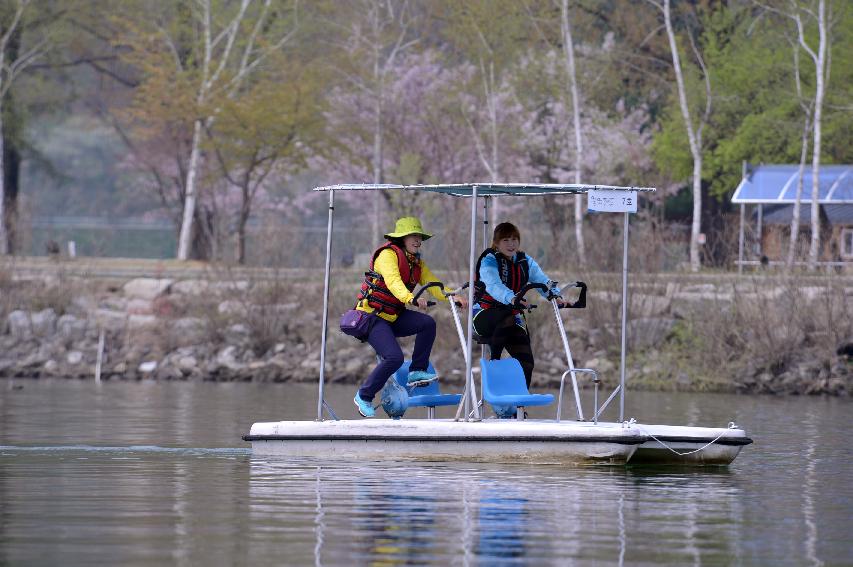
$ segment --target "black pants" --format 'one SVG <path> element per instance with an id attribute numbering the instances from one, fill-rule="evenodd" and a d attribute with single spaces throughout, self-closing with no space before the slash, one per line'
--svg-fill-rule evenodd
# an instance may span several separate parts
<path id="1" fill-rule="evenodd" d="M 521 363 L 528 389 L 530 388 L 532 374 L 534 367 L 534 359 L 529 335 L 526 329 L 516 323 L 512 309 L 494 308 L 479 310 L 474 319 L 473 323 L 476 333 L 489 342 L 491 360 L 499 360 L 504 349 Z"/>

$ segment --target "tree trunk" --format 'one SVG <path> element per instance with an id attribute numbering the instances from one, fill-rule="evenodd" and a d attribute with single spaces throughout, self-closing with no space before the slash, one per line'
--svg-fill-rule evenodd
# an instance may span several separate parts
<path id="1" fill-rule="evenodd" d="M 237 263 L 241 265 L 245 264 L 246 256 L 246 232 L 247 216 L 241 213 L 238 223 L 237 259 Z"/>
<path id="2" fill-rule="evenodd" d="M 196 207 L 192 229 L 191 246 L 189 257 L 194 259 L 207 261 L 215 257 L 215 237 L 213 228 L 215 217 L 214 213 L 205 207 Z"/>
<path id="3" fill-rule="evenodd" d="M 243 186 L 241 187 L 242 197 L 242 204 L 238 218 L 237 233 L 238 240 L 237 243 L 237 262 L 241 265 L 245 264 L 246 256 L 246 228 L 251 209 L 251 191 L 249 187 L 249 179 L 244 175 L 243 182 Z"/>
<path id="4" fill-rule="evenodd" d="M 19 4 L 14 18 L 10 24 L 11 28 L 4 31 L 0 47 L 0 256 L 11 252 L 11 248 L 8 244 L 10 229 L 8 225 L 10 194 L 6 186 L 5 139 L 6 130 L 5 117 L 4 113 L 10 87 L 9 83 L 13 77 L 11 71 L 7 70 L 7 64 L 14 66 L 18 59 L 20 44 L 20 29 L 18 25 L 23 9 L 23 5 Z"/>
<path id="5" fill-rule="evenodd" d="M 4 255 L 9 252 L 7 244 L 8 240 L 7 233 L 6 208 L 7 196 L 5 188 L 5 168 L 4 160 L 5 150 L 3 136 L 0 134 L 0 255 Z M 2 103 L 0 103 L 0 132 L 4 130 L 3 110 Z"/>
<path id="6" fill-rule="evenodd" d="M 827 37 L 827 28 L 825 0 L 819 0 L 818 15 L 819 44 L 816 63 L 816 81 L 815 96 L 812 176 L 811 227 L 811 238 L 809 252 L 809 269 L 815 270 L 819 259 L 820 239 L 819 196 L 819 182 L 821 146 L 822 106 L 825 92 Z"/>
<path id="7" fill-rule="evenodd" d="M 690 253 L 690 266 L 692 271 L 696 272 L 700 269 L 699 239 L 701 224 L 702 197 L 701 188 L 702 163 L 701 140 L 701 135 L 693 126 L 687 101 L 686 92 L 674 31 L 672 24 L 670 6 L 670 0 L 665 0 L 663 7 L 666 28 L 669 41 L 678 90 L 679 100 L 681 111 L 689 141 L 689 145 L 694 163 L 693 168 L 692 190 L 693 196 L 693 216 L 691 230 Z"/>
<path id="8" fill-rule="evenodd" d="M 791 225 L 790 230 L 790 240 L 787 253 L 786 266 L 786 273 L 790 273 L 793 267 L 798 242 L 801 211 L 801 202 L 804 186 L 803 178 L 808 152 L 808 133 L 811 127 L 809 115 L 805 118 L 802 136 L 800 164 L 798 175 L 796 194 L 793 208 Z"/>
<path id="9" fill-rule="evenodd" d="M 193 231 L 193 221 L 195 216 L 196 198 L 196 181 L 198 164 L 200 152 L 200 144 L 202 125 L 201 119 L 197 119 L 194 123 L 194 127 L 190 158 L 188 166 L 186 186 L 182 222 L 179 239 L 177 256 L 179 260 L 189 260 L 190 248 Z"/>
<path id="10" fill-rule="evenodd" d="M 15 127 L 6 120 L 3 124 L 2 136 L 3 162 L 3 174 L 4 204 L 2 208 L 5 216 L 4 223 L 6 234 L 6 253 L 13 255 L 19 253 L 18 230 L 18 198 L 20 186 L 21 155 L 12 132 Z"/>
<path id="11" fill-rule="evenodd" d="M 383 151 L 384 134 L 383 127 L 383 86 L 377 68 L 375 78 L 380 82 L 377 84 L 378 90 L 376 98 L 375 113 L 373 149 L 373 183 L 380 184 L 384 182 L 384 173 L 383 162 L 384 158 Z M 372 194 L 373 202 L 372 229 L 371 238 L 379 238 L 380 230 L 381 201 L 382 195 L 378 191 Z"/>
<path id="12" fill-rule="evenodd" d="M 582 184 L 583 148 L 580 112 L 580 103 L 579 91 L 576 73 L 572 34 L 568 14 L 568 0 L 562 0 L 561 7 L 561 26 L 564 52 L 572 99 L 575 146 L 575 184 Z M 583 233 L 583 199 L 581 194 L 577 194 L 574 199 L 575 235 L 579 262 L 582 267 L 586 265 L 585 243 Z"/>

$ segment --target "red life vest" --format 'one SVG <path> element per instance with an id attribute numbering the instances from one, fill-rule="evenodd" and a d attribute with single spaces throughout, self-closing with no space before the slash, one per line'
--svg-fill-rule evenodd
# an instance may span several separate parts
<path id="1" fill-rule="evenodd" d="M 485 285 L 480 278 L 479 272 L 482 261 L 487 255 L 493 255 L 497 263 L 498 273 L 502 283 L 515 293 L 519 292 L 523 286 L 527 284 L 529 277 L 529 266 L 526 255 L 522 252 L 516 252 L 515 262 L 491 248 L 487 248 L 480 256 L 477 262 L 475 272 L 475 301 L 484 309 L 508 306 L 495 299 L 486 292 Z"/>
<path id="2" fill-rule="evenodd" d="M 365 272 L 365 279 L 361 287 L 361 291 L 358 297 L 359 302 L 367 298 L 367 305 L 378 311 L 394 315 L 398 315 L 405 310 L 405 306 L 388 288 L 381 274 L 375 271 L 374 264 L 380 253 L 386 249 L 390 249 L 394 251 L 397 257 L 399 273 L 404 284 L 410 292 L 414 290 L 421 277 L 421 263 L 419 258 L 410 259 L 410 255 L 402 248 L 391 242 L 387 242 L 374 251 L 370 264 L 369 271 Z"/>

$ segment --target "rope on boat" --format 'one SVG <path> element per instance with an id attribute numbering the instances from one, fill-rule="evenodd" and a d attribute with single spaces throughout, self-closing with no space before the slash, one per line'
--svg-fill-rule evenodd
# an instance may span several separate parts
<path id="1" fill-rule="evenodd" d="M 725 430 L 712 440 L 703 446 L 697 449 L 685 452 L 681 452 L 671 447 L 651 433 L 645 430 L 637 424 L 635 419 L 632 418 L 628 421 L 624 422 L 625 425 L 637 427 L 643 434 L 647 435 L 668 450 L 679 456 L 687 456 L 704 450 L 719 440 L 726 434 Z M 734 422 L 729 422 L 728 429 L 733 429 L 738 428 Z"/>

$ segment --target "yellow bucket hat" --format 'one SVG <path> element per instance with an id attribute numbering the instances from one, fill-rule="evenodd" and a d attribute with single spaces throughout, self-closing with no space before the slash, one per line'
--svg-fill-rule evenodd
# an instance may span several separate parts
<path id="1" fill-rule="evenodd" d="M 427 240 L 434 235 L 425 232 L 422 227 L 421 221 L 416 217 L 401 217 L 396 222 L 394 232 L 390 232 L 384 235 L 384 238 L 388 239 L 393 238 L 401 238 L 413 234 L 417 234 L 421 235 L 423 240 Z"/>

